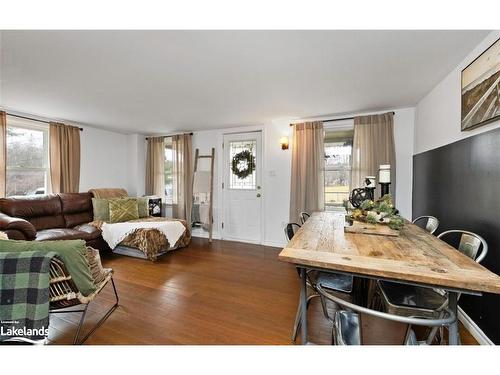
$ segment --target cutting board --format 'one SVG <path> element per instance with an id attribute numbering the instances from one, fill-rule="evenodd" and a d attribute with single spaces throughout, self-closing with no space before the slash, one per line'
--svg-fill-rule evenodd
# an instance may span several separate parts
<path id="1" fill-rule="evenodd" d="M 389 228 L 389 226 L 381 224 L 373 224 L 356 221 L 353 221 L 353 224 L 350 226 L 345 225 L 344 230 L 345 233 L 350 233 L 367 234 L 389 236 L 399 236 L 400 231 Z"/>

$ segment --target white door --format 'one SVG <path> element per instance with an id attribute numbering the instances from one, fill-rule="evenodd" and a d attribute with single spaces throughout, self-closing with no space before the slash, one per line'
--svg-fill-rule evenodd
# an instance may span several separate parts
<path id="1" fill-rule="evenodd" d="M 261 183 L 262 171 L 262 142 L 261 131 L 224 135 L 224 153 L 223 168 L 224 172 L 223 193 L 223 205 L 222 238 L 230 240 L 257 243 L 261 243 L 262 237 L 261 229 L 262 195 Z"/>

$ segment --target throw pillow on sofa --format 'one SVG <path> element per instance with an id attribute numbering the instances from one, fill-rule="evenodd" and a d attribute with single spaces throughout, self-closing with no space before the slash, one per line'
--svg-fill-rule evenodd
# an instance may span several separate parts
<path id="1" fill-rule="evenodd" d="M 102 221 L 107 222 L 110 220 L 109 213 L 109 199 L 104 199 L 92 198 L 94 220 L 98 220 Z"/>
<path id="2" fill-rule="evenodd" d="M 149 198 L 145 197 L 137 197 L 138 208 L 139 218 L 149 217 Z"/>
<path id="3" fill-rule="evenodd" d="M 122 222 L 139 219 L 138 204 L 137 199 L 131 198 L 133 199 L 118 199 L 109 201 L 109 206 L 110 222 L 113 223 Z"/>

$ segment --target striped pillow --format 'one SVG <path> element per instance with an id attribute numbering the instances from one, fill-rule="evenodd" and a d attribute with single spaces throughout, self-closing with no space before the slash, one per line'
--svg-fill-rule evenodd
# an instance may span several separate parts
<path id="1" fill-rule="evenodd" d="M 109 200 L 109 208 L 110 222 L 112 223 L 123 222 L 131 220 L 139 219 L 138 204 L 136 199 L 128 199 L 123 199 Z"/>

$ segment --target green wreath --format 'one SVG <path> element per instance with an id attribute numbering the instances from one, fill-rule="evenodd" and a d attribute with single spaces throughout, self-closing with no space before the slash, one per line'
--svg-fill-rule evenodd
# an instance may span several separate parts
<path id="1" fill-rule="evenodd" d="M 234 155 L 232 159 L 232 167 L 231 167 L 233 174 L 237 176 L 240 179 L 244 179 L 253 173 L 255 169 L 255 158 L 249 150 L 244 150 Z"/>

